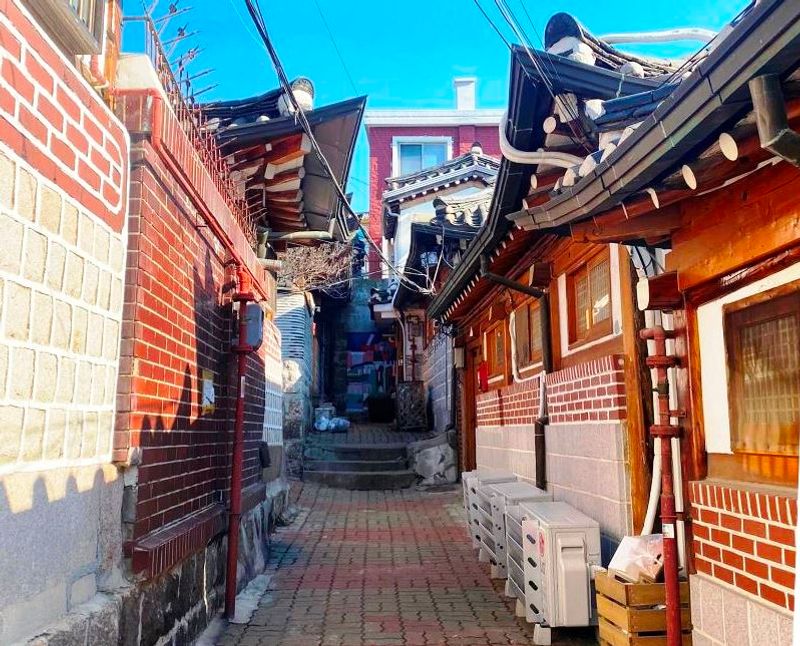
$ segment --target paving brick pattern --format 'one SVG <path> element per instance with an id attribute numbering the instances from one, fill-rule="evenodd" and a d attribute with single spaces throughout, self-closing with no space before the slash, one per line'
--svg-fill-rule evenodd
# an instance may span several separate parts
<path id="1" fill-rule="evenodd" d="M 514 617 L 512 603 L 502 595 L 502 585 L 489 579 L 487 566 L 478 562 L 465 533 L 458 490 L 431 494 L 414 490 L 361 492 L 336 490 L 313 484 L 294 483 L 294 498 L 303 511 L 293 525 L 276 532 L 269 569 L 272 577 L 271 586 L 248 625 L 231 625 L 221 642 L 222 646 L 407 646 L 415 645 L 476 646 L 532 643 L 532 628 Z M 591 632 L 559 643 L 584 644 L 594 643 Z"/>

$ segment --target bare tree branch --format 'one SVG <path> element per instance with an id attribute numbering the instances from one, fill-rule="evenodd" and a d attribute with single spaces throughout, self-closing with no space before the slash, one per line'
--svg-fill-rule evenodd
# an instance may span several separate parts
<path id="1" fill-rule="evenodd" d="M 346 282 L 351 274 L 351 265 L 352 261 L 350 245 L 341 243 L 329 243 L 316 246 L 297 246 L 289 247 L 281 257 L 282 267 L 278 275 L 278 281 L 280 286 L 302 291 L 322 290 L 327 291 L 332 290 L 338 293 L 346 289 Z"/>

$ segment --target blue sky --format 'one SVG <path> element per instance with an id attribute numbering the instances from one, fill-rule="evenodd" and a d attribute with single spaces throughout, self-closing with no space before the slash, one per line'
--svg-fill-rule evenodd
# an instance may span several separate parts
<path id="1" fill-rule="evenodd" d="M 478 76 L 478 107 L 503 107 L 507 100 L 509 52 L 471 0 L 338 0 L 260 0 L 268 29 L 290 78 L 302 75 L 314 80 L 317 106 L 359 95 L 368 95 L 368 108 L 454 108 L 452 77 L 462 75 Z M 243 0 L 182 0 L 177 6 L 194 6 L 190 12 L 174 19 L 165 32 L 165 39 L 179 26 L 188 25 L 188 31 L 199 31 L 186 46 L 200 45 L 204 49 L 194 64 L 194 73 L 213 67 L 213 72 L 197 81 L 200 87 L 214 83 L 219 85 L 202 96 L 204 100 L 245 97 L 276 87 L 278 82 L 263 47 L 257 42 Z M 523 2 L 540 35 L 549 17 L 559 11 L 570 11 L 595 35 L 613 32 L 650 30 L 692 26 L 719 29 L 747 5 L 748 0 L 694 0 L 685 3 L 674 0 L 552 0 L 546 3 L 529 0 L 507 0 L 536 44 L 537 40 L 522 9 Z M 354 208 L 367 210 L 367 147 L 363 131 L 359 138 L 348 189 L 354 193 Z M 674 46 L 654 46 L 649 50 L 638 47 L 635 51 L 662 56 L 675 56 L 693 51 L 698 44 L 686 43 Z M 480 1 L 511 41 L 512 37 L 491 0 Z M 343 67 L 317 7 L 326 19 L 348 71 Z M 155 15 L 165 12 L 170 0 L 159 0 Z"/>

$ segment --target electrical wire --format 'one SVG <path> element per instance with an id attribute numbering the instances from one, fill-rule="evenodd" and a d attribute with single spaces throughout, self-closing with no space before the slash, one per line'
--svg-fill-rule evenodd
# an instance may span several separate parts
<path id="1" fill-rule="evenodd" d="M 380 247 L 372 238 L 350 205 L 346 195 L 335 175 L 316 138 L 304 112 L 294 96 L 288 77 L 267 30 L 265 22 L 257 0 L 245 0 L 248 11 L 259 35 L 263 41 L 287 98 L 293 106 L 295 119 L 299 122 L 308 137 L 314 151 L 335 189 L 342 205 L 356 221 L 358 227 L 364 235 L 366 240 L 374 250 L 383 263 L 394 272 L 400 282 L 404 282 L 409 289 L 427 294 L 428 292 L 412 281 L 404 276 L 385 255 Z M 343 231 L 349 231 L 349 226 L 345 220 L 338 211 L 335 215 Z"/>
<path id="2" fill-rule="evenodd" d="M 319 14 L 321 20 L 328 34 L 334 49 L 338 57 L 344 71 L 349 81 L 354 93 L 358 93 L 355 83 L 351 75 L 336 41 L 332 31 L 324 14 L 317 0 L 312 0 Z"/>

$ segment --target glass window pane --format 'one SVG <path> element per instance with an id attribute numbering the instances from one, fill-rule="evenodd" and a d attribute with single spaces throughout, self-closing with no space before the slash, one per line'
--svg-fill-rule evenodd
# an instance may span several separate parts
<path id="1" fill-rule="evenodd" d="M 495 355 L 497 372 L 501 372 L 505 365 L 504 336 L 503 327 L 499 326 L 495 331 Z"/>
<path id="2" fill-rule="evenodd" d="M 732 431 L 733 450 L 788 455 L 797 455 L 800 424 L 800 315 L 796 296 L 793 301 L 782 299 L 753 306 L 729 315 L 729 332 L 735 336 L 730 347 L 734 354 L 728 358 L 732 369 L 733 387 L 731 393 L 731 404 L 734 408 Z M 786 312 L 787 303 L 792 306 L 795 312 Z"/>
<path id="3" fill-rule="evenodd" d="M 446 145 L 443 143 L 439 144 L 423 144 L 422 161 L 422 168 L 428 168 L 438 166 L 446 161 Z"/>
<path id="4" fill-rule="evenodd" d="M 528 307 L 526 306 L 515 311 L 515 338 L 516 360 L 519 367 L 524 367 L 531 363 L 530 333 L 529 312 Z"/>
<path id="5" fill-rule="evenodd" d="M 590 314 L 588 284 L 588 279 L 586 273 L 575 277 L 574 281 L 575 299 L 575 329 L 577 338 L 581 338 L 586 335 L 590 326 Z"/>
<path id="6" fill-rule="evenodd" d="M 609 319 L 611 315 L 610 305 L 611 303 L 610 290 L 610 282 L 609 261 L 605 260 L 589 269 L 589 277 L 592 308 L 592 324 L 594 324 Z"/>
<path id="7" fill-rule="evenodd" d="M 400 174 L 404 175 L 417 172 L 422 169 L 422 144 L 400 144 Z"/>
<path id="8" fill-rule="evenodd" d="M 537 356 L 541 353 L 542 349 L 541 322 L 541 311 L 539 306 L 531 306 L 530 309 L 529 323 L 530 327 L 530 348 L 532 356 Z"/>

